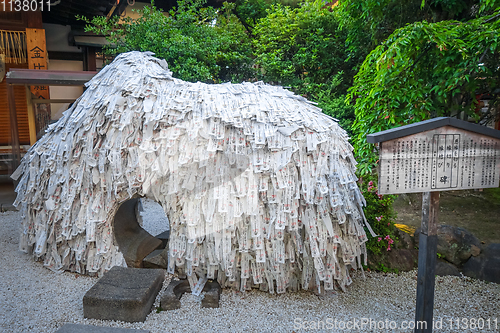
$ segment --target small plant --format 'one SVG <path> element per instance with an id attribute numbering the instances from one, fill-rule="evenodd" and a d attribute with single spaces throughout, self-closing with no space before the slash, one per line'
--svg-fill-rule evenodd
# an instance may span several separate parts
<path id="1" fill-rule="evenodd" d="M 395 213 L 392 207 L 395 197 L 392 195 L 382 195 L 378 193 L 377 186 L 374 180 L 375 176 L 371 175 L 363 177 L 359 180 L 358 184 L 365 198 L 367 205 L 364 211 L 367 221 L 378 236 L 372 237 L 366 229 L 368 240 L 366 244 L 368 251 L 373 254 L 380 254 L 392 250 L 396 244 L 397 238 L 394 233 L 395 229 L 394 224 Z"/>
<path id="2" fill-rule="evenodd" d="M 390 251 L 391 250 L 391 246 L 394 242 L 394 240 L 389 236 L 391 235 L 386 235 L 384 238 L 385 241 L 387 241 L 387 251 Z M 382 237 L 378 237 L 377 241 L 380 243 L 381 241 L 382 243 Z"/>
<path id="3" fill-rule="evenodd" d="M 382 263 L 379 263 L 377 269 L 378 270 L 385 273 L 394 273 L 399 274 L 399 270 L 396 268 L 392 269 L 387 267 Z"/>

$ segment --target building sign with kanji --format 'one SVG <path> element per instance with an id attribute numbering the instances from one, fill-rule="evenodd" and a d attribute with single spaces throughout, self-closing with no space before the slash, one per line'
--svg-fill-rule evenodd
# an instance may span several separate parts
<path id="1" fill-rule="evenodd" d="M 27 28 L 26 32 L 28 55 L 28 61 L 29 69 L 46 70 L 47 68 L 47 57 L 45 35 L 45 29 L 31 29 Z M 49 91 L 47 86 L 31 86 L 31 92 L 38 98 L 49 99 Z"/>
<path id="2" fill-rule="evenodd" d="M 498 187 L 500 178 L 500 138 L 495 137 L 451 126 L 443 126 L 437 128 L 405 136 L 401 136 L 382 142 L 380 149 L 379 190 L 380 194 L 392 194 L 449 190 L 459 190 Z"/>

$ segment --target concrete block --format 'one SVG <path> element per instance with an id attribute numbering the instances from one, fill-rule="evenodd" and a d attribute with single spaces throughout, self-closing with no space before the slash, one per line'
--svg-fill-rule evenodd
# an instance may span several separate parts
<path id="1" fill-rule="evenodd" d="M 124 268 L 115 266 L 100 279 L 85 295 L 83 299 L 84 317 L 105 320 L 116 320 L 130 322 L 135 322 L 144 321 L 151 310 L 153 304 L 157 295 L 161 289 L 165 274 L 164 270 L 156 269 Z"/>

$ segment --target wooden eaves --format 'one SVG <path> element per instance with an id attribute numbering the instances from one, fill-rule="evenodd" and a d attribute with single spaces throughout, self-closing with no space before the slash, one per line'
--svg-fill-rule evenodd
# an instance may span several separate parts
<path id="1" fill-rule="evenodd" d="M 12 69 L 6 74 L 6 78 L 10 116 L 11 130 L 12 166 L 14 171 L 20 163 L 20 152 L 19 137 L 17 123 L 17 115 L 16 111 L 13 85 L 25 85 L 28 97 L 32 95 L 28 87 L 32 85 L 51 86 L 60 86 L 83 85 L 91 79 L 98 72 L 80 71 L 61 71 L 47 70 L 23 69 Z M 37 99 L 31 102 L 39 103 L 72 102 L 72 101 L 57 99 L 50 99 L 41 101 Z M 28 117 L 34 119 L 33 108 L 29 109 L 32 103 L 28 102 L 28 113 Z"/>

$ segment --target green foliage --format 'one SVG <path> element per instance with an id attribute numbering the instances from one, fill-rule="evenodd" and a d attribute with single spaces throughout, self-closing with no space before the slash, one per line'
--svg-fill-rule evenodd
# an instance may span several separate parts
<path id="1" fill-rule="evenodd" d="M 470 0 L 393 0 L 345 0 L 341 2 L 337 9 L 339 13 L 339 17 L 341 24 L 348 32 L 347 45 L 353 50 L 361 48 L 369 51 L 378 45 L 397 29 L 402 27 L 409 23 L 421 21 L 436 22 L 453 19 L 462 21 L 472 19 L 477 14 L 478 8 L 477 3 L 480 3 L 483 11 L 494 8 L 495 0 L 478 1 Z"/>
<path id="2" fill-rule="evenodd" d="M 396 269 L 391 269 L 387 267 L 382 263 L 378 263 L 378 267 L 374 267 L 374 269 L 375 269 L 382 272 L 387 273 L 394 273 L 399 274 L 399 270 L 395 268 Z"/>
<path id="3" fill-rule="evenodd" d="M 498 86 L 500 82 L 499 58 L 500 44 L 500 9 L 492 14 L 462 23 L 458 21 L 444 21 L 436 23 L 418 22 L 397 30 L 383 43 L 370 53 L 364 62 L 355 78 L 354 86 L 350 90 L 349 98 L 355 100 L 356 121 L 353 130 L 355 134 L 354 144 L 361 174 L 370 173 L 376 165 L 377 155 L 372 144 L 366 143 L 366 135 L 372 133 L 438 116 L 454 116 L 466 118 L 469 114 L 479 119 L 479 115 L 474 112 L 477 105 L 475 94 L 489 92 L 494 99 L 489 104 L 493 106 L 498 103 L 499 95 Z"/>
<path id="4" fill-rule="evenodd" d="M 273 5 L 280 4 L 286 6 L 294 7 L 298 7 L 301 0 L 235 0 L 235 12 L 238 17 L 247 27 L 252 28 L 254 27 L 258 20 L 263 18 L 267 16 L 267 12 Z"/>
<path id="5" fill-rule="evenodd" d="M 367 250 L 371 253 L 376 254 L 381 254 L 391 250 L 395 244 L 391 241 L 396 241 L 394 221 L 396 215 L 393 209 L 393 203 L 396 197 L 392 195 L 380 195 L 377 190 L 376 183 L 376 177 L 372 175 L 368 175 L 359 180 L 358 185 L 363 194 L 367 203 L 367 205 L 364 210 L 365 217 L 375 233 L 378 237 L 373 237 L 367 232 L 368 241 L 366 243 Z"/>
<path id="6" fill-rule="evenodd" d="M 328 94 L 328 90 L 324 91 L 319 91 L 319 95 L 317 99 L 318 105 L 322 110 L 326 114 L 338 120 L 339 121 L 339 125 L 351 135 L 352 135 L 351 127 L 352 127 L 355 118 L 354 115 L 354 107 L 348 103 L 346 101 L 345 95 L 338 95 L 334 93 Z"/>
<path id="7" fill-rule="evenodd" d="M 327 83 L 308 83 L 306 82 L 301 85 L 295 87 L 296 91 L 306 97 L 317 102 L 319 107 L 321 108 L 324 113 L 338 120 L 340 126 L 351 134 L 351 128 L 355 119 L 354 110 L 354 106 L 347 102 L 344 94 L 339 93 L 342 80 L 341 78 L 341 74 L 337 74 Z"/>
<path id="8" fill-rule="evenodd" d="M 354 108 L 343 99 L 354 74 L 352 62 L 346 62 L 347 55 L 344 49 L 345 35 L 339 29 L 336 14 L 323 6 L 323 1 L 306 1 L 296 8 L 275 4 L 269 8 L 267 16 L 259 20 L 253 31 L 256 64 L 260 69 L 260 79 L 272 83 L 288 86 L 296 93 L 316 102 L 323 112 L 340 120 L 340 126 L 349 131 L 354 119 Z"/>
<path id="9" fill-rule="evenodd" d="M 253 31 L 256 62 L 262 69 L 262 76 L 266 81 L 279 83 L 294 87 L 306 84 L 313 84 L 327 83 L 338 73 L 342 73 L 343 84 L 350 84 L 344 79 L 351 77 L 353 73 L 349 63 L 345 63 L 346 55 L 344 48 L 345 39 L 339 29 L 335 14 L 327 9 L 322 8 L 323 4 L 321 1 L 303 2 L 298 9 L 280 5 L 273 5 L 265 18 L 260 20 Z"/>
<path id="10" fill-rule="evenodd" d="M 109 20 L 104 17 L 95 17 L 91 20 L 80 18 L 91 24 L 86 27 L 86 31 L 91 31 L 100 35 L 104 35 L 111 44 L 104 49 L 105 54 L 112 55 L 133 50 L 154 52 L 157 57 L 164 58 L 176 77 L 188 81 L 218 82 L 231 80 L 240 81 L 253 76 L 253 71 L 250 65 L 252 56 L 250 40 L 244 27 L 232 13 L 234 5 L 226 4 L 221 10 L 217 11 L 211 7 L 203 8 L 204 0 L 179 0 L 177 8 L 172 10 L 166 15 L 151 5 L 137 11 L 141 16 L 136 19 L 126 18 L 120 23 L 117 16 Z"/>
<path id="11" fill-rule="evenodd" d="M 239 19 L 249 27 L 253 28 L 258 20 L 265 17 L 267 15 L 267 11 L 271 6 L 274 2 L 263 0 L 236 0 L 235 3 L 236 4 L 235 11 Z"/>

